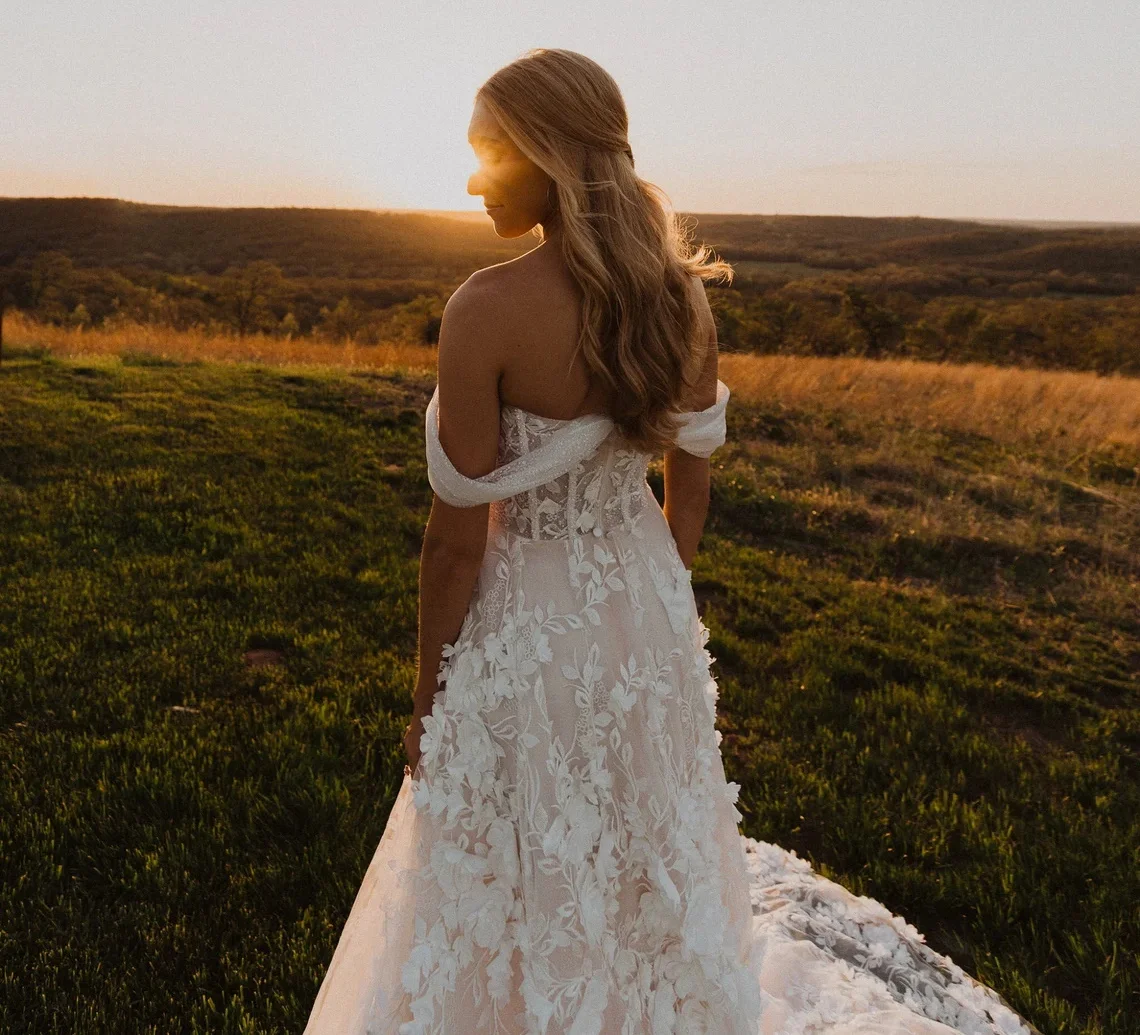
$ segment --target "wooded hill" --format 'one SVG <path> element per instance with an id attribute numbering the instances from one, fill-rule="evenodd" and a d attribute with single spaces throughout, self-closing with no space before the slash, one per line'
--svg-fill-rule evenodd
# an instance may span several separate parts
<path id="1" fill-rule="evenodd" d="M 404 278 L 466 276 L 472 269 L 511 258 L 536 245 L 530 235 L 512 242 L 497 238 L 489 221 L 407 212 L 297 208 L 219 208 L 146 205 L 112 199 L 0 199 L 0 266 L 50 250 L 63 251 L 77 266 L 136 267 L 179 274 L 218 273 L 260 258 L 278 265 L 287 277 Z M 797 263 L 814 268 L 860 270 L 883 265 L 972 267 L 1028 277 L 1060 273 L 1091 277 L 1085 287 L 1105 293 L 1130 293 L 1140 286 L 1140 227 L 1047 229 L 914 217 L 888 218 L 835 216 L 693 214 L 694 234 L 731 262 Z"/>
<path id="2" fill-rule="evenodd" d="M 1048 228 L 939 219 L 779 215 L 686 214 L 693 235 L 735 266 L 733 283 L 709 286 L 723 347 L 742 351 L 814 355 L 890 355 L 1140 374 L 1140 226 Z M 534 236 L 502 241 L 480 215 L 299 208 L 214 208 L 145 205 L 110 199 L 0 199 L 0 283 L 9 301 L 40 321 L 81 326 L 130 321 L 225 332 L 306 335 L 371 344 L 386 340 L 434 342 L 442 309 L 451 292 L 475 269 L 507 260 L 537 246 Z"/>

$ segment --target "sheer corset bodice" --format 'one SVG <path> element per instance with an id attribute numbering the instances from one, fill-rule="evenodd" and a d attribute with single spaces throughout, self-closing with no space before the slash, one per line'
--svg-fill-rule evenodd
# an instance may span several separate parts
<path id="1" fill-rule="evenodd" d="M 507 531 L 528 540 L 566 539 L 575 534 L 599 536 L 624 529 L 632 532 L 651 495 L 646 479 L 649 454 L 631 448 L 615 430 L 595 452 L 575 462 L 569 470 L 537 486 L 491 503 L 491 528 Z M 543 417 L 512 406 L 502 407 L 498 462 L 500 467 L 525 457 L 563 433 L 570 422 Z"/>
<path id="2" fill-rule="evenodd" d="M 491 526 L 529 540 L 566 539 L 576 535 L 602 535 L 622 529 L 634 531 L 638 517 L 653 496 L 645 480 L 650 454 L 632 447 L 608 415 L 590 414 L 569 421 L 543 417 L 509 405 L 501 407 L 498 467 L 481 478 L 468 478 L 455 469 L 438 439 L 438 389 L 428 404 L 425 422 L 429 481 L 437 495 L 447 503 L 461 507 L 491 503 Z M 697 456 L 707 457 L 726 440 L 725 413 L 730 391 L 718 380 L 716 403 L 704 410 L 681 413 L 675 445 Z"/>

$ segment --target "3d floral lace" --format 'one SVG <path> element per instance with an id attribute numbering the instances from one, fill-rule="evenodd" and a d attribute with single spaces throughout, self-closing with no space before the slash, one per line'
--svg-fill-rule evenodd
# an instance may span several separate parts
<path id="1" fill-rule="evenodd" d="M 736 784 L 726 781 L 715 727 L 717 688 L 689 580 L 660 507 L 645 482 L 648 455 L 631 448 L 604 415 L 562 422 L 503 407 L 498 468 L 482 479 L 467 479 L 454 469 L 439 443 L 435 395 L 425 420 L 430 481 L 437 495 L 456 506 L 491 503 L 488 545 L 476 591 L 457 639 L 445 649 L 432 714 L 426 718 L 419 765 L 402 785 L 314 1005 L 305 1035 L 457 1035 L 497 1033 L 592 1035 L 887 1033 L 1031 1033 L 996 994 L 926 947 L 920 934 L 881 906 L 817 875 L 793 853 L 740 835 Z M 728 389 L 720 382 L 715 406 L 685 416 L 676 444 L 705 457 L 724 441 Z"/>

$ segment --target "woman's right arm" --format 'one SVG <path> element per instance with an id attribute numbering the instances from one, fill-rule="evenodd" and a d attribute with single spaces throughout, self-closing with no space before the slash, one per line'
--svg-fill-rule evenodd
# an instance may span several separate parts
<path id="1" fill-rule="evenodd" d="M 710 463 L 708 458 L 698 457 L 676 446 L 664 453 L 665 502 L 664 513 L 675 540 L 680 557 L 686 568 L 690 570 L 704 529 L 710 498 Z M 688 410 L 703 410 L 715 404 L 717 397 L 718 359 L 715 321 L 701 282 L 699 286 L 698 308 L 708 350 Z"/>

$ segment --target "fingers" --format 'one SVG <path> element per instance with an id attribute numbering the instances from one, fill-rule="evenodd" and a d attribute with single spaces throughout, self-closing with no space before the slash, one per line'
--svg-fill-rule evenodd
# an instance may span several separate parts
<path id="1" fill-rule="evenodd" d="M 404 767 L 405 775 L 413 775 L 415 768 L 418 764 L 420 755 L 419 746 L 419 733 L 413 732 L 413 728 L 418 722 L 414 720 L 406 729 L 403 739 L 405 753 L 409 760 Z M 414 756 L 415 762 L 411 761 Z"/>

